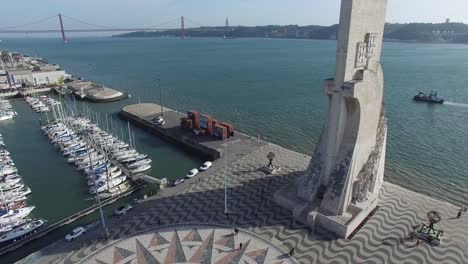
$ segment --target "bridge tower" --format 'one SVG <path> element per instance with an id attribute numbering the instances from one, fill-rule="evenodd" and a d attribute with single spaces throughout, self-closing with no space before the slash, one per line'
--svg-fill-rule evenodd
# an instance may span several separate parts
<path id="1" fill-rule="evenodd" d="M 181 37 L 182 39 L 185 38 L 185 33 L 184 20 L 184 16 L 181 16 Z"/>
<path id="2" fill-rule="evenodd" d="M 59 13 L 58 15 L 60 24 L 62 37 L 63 43 L 66 43 L 67 42 L 65 34 L 65 32 L 64 28 L 61 14 Z"/>

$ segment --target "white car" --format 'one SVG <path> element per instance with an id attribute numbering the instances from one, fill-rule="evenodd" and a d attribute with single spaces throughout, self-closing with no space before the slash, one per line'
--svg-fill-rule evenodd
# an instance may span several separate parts
<path id="1" fill-rule="evenodd" d="M 160 125 L 164 125 L 165 123 L 165 121 L 163 117 L 161 116 L 156 117 L 154 120 L 153 118 L 153 123 Z"/>
<path id="2" fill-rule="evenodd" d="M 75 229 L 71 232 L 72 233 L 67 234 L 65 238 L 67 241 L 71 241 L 76 238 L 84 234 L 86 231 L 83 227 L 79 227 Z"/>
<path id="3" fill-rule="evenodd" d="M 178 185 L 184 182 L 186 180 L 184 179 L 178 179 L 180 180 L 176 180 L 174 184 L 177 186 Z"/>
<path id="4" fill-rule="evenodd" d="M 208 161 L 204 163 L 203 164 L 199 169 L 202 171 L 205 171 L 212 167 L 212 162 Z"/>
<path id="5" fill-rule="evenodd" d="M 190 170 L 188 174 L 186 176 L 190 178 L 191 178 L 197 175 L 199 172 L 197 169 L 193 169 L 191 170 Z"/>
<path id="6" fill-rule="evenodd" d="M 114 214 L 118 216 L 124 215 L 130 210 L 133 208 L 131 205 L 127 204 L 128 205 L 120 206 L 119 208 L 115 209 Z"/>

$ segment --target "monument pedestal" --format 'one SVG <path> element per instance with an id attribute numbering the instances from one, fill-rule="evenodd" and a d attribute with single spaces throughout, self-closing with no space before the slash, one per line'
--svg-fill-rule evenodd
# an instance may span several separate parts
<path id="1" fill-rule="evenodd" d="M 293 183 L 284 188 L 274 194 L 274 199 L 281 207 L 290 209 L 294 218 L 299 221 L 309 226 L 313 230 L 326 230 L 340 237 L 347 238 L 378 205 L 378 194 L 372 194 L 367 197 L 367 200 L 361 203 L 351 204 L 343 214 L 339 215 L 325 213 L 320 211 L 320 206 L 321 200 L 317 200 L 312 203 L 305 202 L 296 196 L 297 191 Z"/>

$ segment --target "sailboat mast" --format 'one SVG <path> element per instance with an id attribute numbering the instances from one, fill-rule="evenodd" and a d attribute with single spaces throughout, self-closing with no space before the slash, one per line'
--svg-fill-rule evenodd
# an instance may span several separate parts
<path id="1" fill-rule="evenodd" d="M 129 142 L 131 149 L 132 147 L 132 143 L 131 134 L 130 125 L 128 121 L 127 123 L 128 129 Z"/>

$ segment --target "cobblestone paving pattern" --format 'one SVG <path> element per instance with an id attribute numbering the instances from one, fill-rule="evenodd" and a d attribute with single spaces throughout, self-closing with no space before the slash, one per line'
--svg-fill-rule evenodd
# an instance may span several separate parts
<path id="1" fill-rule="evenodd" d="M 19 263 L 76 263 L 97 250 L 119 239 L 149 229 L 164 225 L 192 223 L 204 223 L 224 225 L 239 228 L 258 235 L 285 252 L 294 247 L 295 251 L 294 258 L 300 263 L 458 263 L 468 263 L 468 215 L 464 215 L 461 219 L 455 219 L 458 208 L 448 203 L 436 200 L 389 183 L 385 183 L 381 191 L 378 210 L 352 239 L 339 239 L 321 230 L 312 231 L 305 225 L 291 218 L 290 212 L 281 208 L 272 200 L 274 192 L 300 175 L 307 165 L 310 157 L 274 145 L 268 144 L 228 165 L 227 172 L 228 184 L 228 215 L 224 214 L 224 175 L 222 166 L 198 176 L 178 187 L 164 190 L 153 200 L 139 204 L 133 211 L 125 216 L 109 220 L 111 239 L 106 241 L 100 237 L 99 229 L 91 230 L 79 240 L 68 243 L 60 241 L 24 259 Z M 438 210 L 444 219 L 437 226 L 445 232 L 445 238 L 441 245 L 437 247 L 422 243 L 418 246 L 409 236 L 414 226 L 421 222 L 426 222 L 426 213 L 430 210 Z M 271 150 L 277 155 L 273 164 L 282 166 L 282 171 L 275 176 L 268 176 L 258 170 L 268 162 L 266 156 Z"/>

